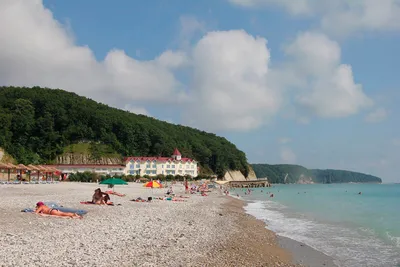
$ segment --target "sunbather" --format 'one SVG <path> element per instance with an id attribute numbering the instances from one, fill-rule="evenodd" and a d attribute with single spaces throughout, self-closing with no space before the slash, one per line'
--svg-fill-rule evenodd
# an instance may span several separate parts
<path id="1" fill-rule="evenodd" d="M 109 190 L 104 193 L 116 195 L 122 197 L 127 196 L 124 194 L 113 191 Z"/>
<path id="2" fill-rule="evenodd" d="M 92 202 L 95 204 L 103 205 L 102 204 L 106 205 L 110 198 L 108 194 L 104 192 L 102 192 L 100 188 L 99 188 L 95 190 L 95 192 L 92 197 Z"/>
<path id="3" fill-rule="evenodd" d="M 47 206 L 42 202 L 38 202 L 36 205 L 36 208 L 35 213 L 41 215 L 48 215 L 65 217 L 76 218 L 82 218 L 82 216 L 75 213 L 68 212 L 64 212 L 60 211 L 56 208 L 51 208 Z"/>

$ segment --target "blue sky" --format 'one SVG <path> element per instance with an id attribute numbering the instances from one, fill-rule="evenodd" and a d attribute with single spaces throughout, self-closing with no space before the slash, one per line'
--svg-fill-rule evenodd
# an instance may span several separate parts
<path id="1" fill-rule="evenodd" d="M 188 1 L 184 0 L 118 1 L 118 4 L 103 0 L 70 1 L 52 0 L 7 0 L 0 4 L 0 26 L 0 33 L 4 39 L 0 53 L 0 79 L 4 84 L 59 87 L 135 113 L 141 113 L 174 123 L 188 125 L 225 136 L 247 154 L 250 163 L 296 163 L 311 168 L 338 168 L 370 173 L 383 178 L 385 182 L 400 181 L 396 166 L 400 159 L 400 134 L 397 116 L 400 110 L 396 104 L 400 99 L 398 70 L 400 54 L 396 52 L 400 42 L 400 0 L 387 0 L 380 2 L 343 0 L 331 1 L 223 0 Z"/>

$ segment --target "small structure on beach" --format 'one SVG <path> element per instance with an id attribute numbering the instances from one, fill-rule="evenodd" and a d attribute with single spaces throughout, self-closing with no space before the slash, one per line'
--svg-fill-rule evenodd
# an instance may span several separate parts
<path id="1" fill-rule="evenodd" d="M 56 168 L 46 167 L 39 165 L 30 165 L 26 166 L 22 164 L 15 165 L 10 163 L 0 163 L 0 169 L 3 173 L 2 177 L 4 180 L 4 170 L 7 174 L 7 181 L 10 181 L 11 179 L 15 179 L 19 181 L 27 181 L 25 180 L 31 181 L 31 177 L 37 177 L 37 180 L 43 179 L 48 180 L 48 178 L 54 179 L 54 175 L 61 173 Z M 23 178 L 23 175 L 28 176 L 25 178 Z"/>

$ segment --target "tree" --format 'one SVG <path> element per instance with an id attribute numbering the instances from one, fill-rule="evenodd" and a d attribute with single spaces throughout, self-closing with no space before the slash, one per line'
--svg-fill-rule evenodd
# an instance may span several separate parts
<path id="1" fill-rule="evenodd" d="M 83 142 L 92 143 L 90 150 L 93 158 L 98 159 L 105 153 L 104 148 L 109 149 L 111 154 L 118 154 L 122 156 L 159 156 L 170 157 L 175 147 L 180 149 L 184 157 L 190 157 L 198 161 L 204 171 L 217 173 L 222 176 L 229 169 L 234 169 L 246 174 L 247 166 L 247 160 L 245 154 L 224 138 L 216 135 L 181 125 L 175 125 L 149 117 L 122 111 L 66 91 L 36 87 L 31 88 L 17 87 L 0 87 L 0 145 L 19 162 L 29 164 L 31 160 L 37 160 L 41 163 L 52 162 L 69 147 L 69 152 L 74 152 L 71 145 Z"/>

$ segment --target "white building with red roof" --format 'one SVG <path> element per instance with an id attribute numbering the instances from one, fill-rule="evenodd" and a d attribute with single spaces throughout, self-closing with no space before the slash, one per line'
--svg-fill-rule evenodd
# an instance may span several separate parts
<path id="1" fill-rule="evenodd" d="M 154 176 L 162 174 L 163 175 L 183 175 L 181 176 L 189 175 L 195 178 L 198 174 L 198 163 L 194 159 L 182 157 L 182 155 L 176 147 L 171 157 L 125 157 L 124 162 L 126 167 L 125 167 L 124 175 L 142 175 Z"/>

